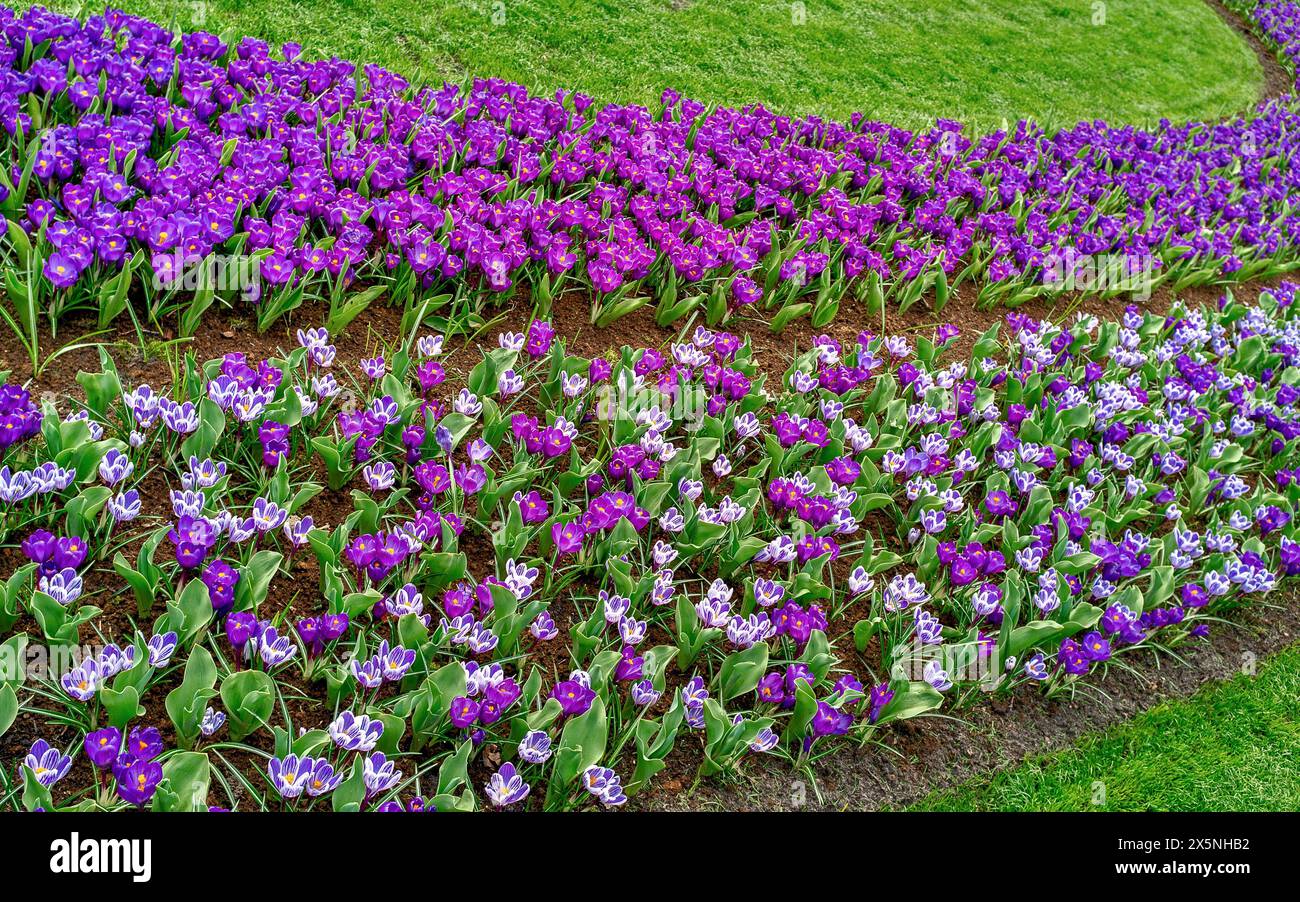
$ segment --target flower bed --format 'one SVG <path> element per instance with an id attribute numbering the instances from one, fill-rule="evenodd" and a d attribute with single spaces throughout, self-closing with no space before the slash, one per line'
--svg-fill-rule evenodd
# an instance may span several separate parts
<path id="1" fill-rule="evenodd" d="M 1247 307 L 1227 298 L 1216 308 L 1157 316 L 1132 307 L 1120 323 L 1083 318 L 1063 330 L 1014 313 L 978 339 L 971 360 L 948 361 L 954 330 L 942 326 L 931 340 L 863 335 L 848 345 L 821 338 L 778 379 L 755 369 L 747 341 L 702 327 L 665 354 L 647 347 L 593 359 L 572 356 L 544 319 L 501 338 L 461 372 L 446 365 L 442 336 L 414 334 L 351 366 L 340 362 L 325 330 L 303 330 L 293 351 L 264 361 L 234 355 L 185 366 L 175 386 L 126 388 L 107 354 L 101 372 L 79 376 L 85 400 L 68 416 L 12 387 L 3 391 L 5 539 L 23 554 L 0 593 L 4 662 L 88 650 L 40 679 L 2 674 L 0 731 L 22 732 L 27 756 L 0 771 L 0 804 L 38 808 L 96 806 L 382 809 L 618 806 L 650 784 L 672 755 L 697 756 L 705 776 L 772 754 L 805 767 L 843 741 L 887 741 L 891 723 L 1019 692 L 1067 695 L 1135 654 L 1208 638 L 1212 621 L 1267 594 L 1300 568 L 1294 525 L 1299 345 L 1292 284 Z"/>
<path id="2" fill-rule="evenodd" d="M 715 326 L 740 307 L 761 304 L 778 330 L 798 316 L 825 326 L 845 302 L 907 307 L 927 296 L 940 308 L 955 287 L 974 282 L 980 303 L 1017 303 L 1078 281 L 1115 293 L 1139 277 L 1147 289 L 1280 274 L 1296 266 L 1296 111 L 1289 95 L 1232 122 L 1171 124 L 1153 132 L 1089 122 L 1051 136 L 1025 121 L 1004 132 L 972 136 L 950 121 L 918 134 L 856 117 L 848 123 L 782 117 L 760 108 L 712 109 L 667 90 L 661 109 L 599 105 L 577 93 L 535 98 L 520 86 L 487 79 L 462 88 L 413 86 L 394 73 L 335 59 L 309 62 L 290 44 L 276 56 L 264 43 L 199 33 L 180 36 L 118 11 L 80 22 L 35 9 L 20 16 L 0 7 L 0 117 L 10 169 L 0 174 L 0 207 L 11 224 L 3 274 L 17 309 L 11 323 L 35 349 L 38 317 L 97 309 L 103 327 L 135 301 L 155 320 L 176 314 L 182 334 L 192 334 L 211 305 L 255 298 L 262 328 L 307 302 L 324 302 L 334 332 L 380 295 L 446 330 L 477 324 L 484 304 L 525 290 L 543 317 L 557 292 L 580 288 L 592 297 L 592 321 L 603 324 L 649 303 L 663 326 L 701 310 Z M 1300 10 L 1290 2 L 1237 3 L 1294 66 Z M 185 273 L 237 260 L 257 278 L 190 284 Z M 1106 285 L 1094 286 L 1102 263 L 1123 273 Z"/>

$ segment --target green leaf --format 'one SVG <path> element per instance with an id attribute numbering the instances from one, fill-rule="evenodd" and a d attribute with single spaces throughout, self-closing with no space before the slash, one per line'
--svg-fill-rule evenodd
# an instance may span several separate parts
<path id="1" fill-rule="evenodd" d="M 246 565 L 240 569 L 240 578 L 235 589 L 235 606 L 238 611 L 254 610 L 265 600 L 271 583 L 283 561 L 283 556 L 279 551 L 263 550 L 255 553 Z"/>
<path id="2" fill-rule="evenodd" d="M 332 335 L 336 335 L 342 331 L 375 300 L 379 298 L 387 289 L 387 285 L 379 284 L 354 294 L 341 305 L 333 309 L 326 323 L 326 329 Z"/>
<path id="3" fill-rule="evenodd" d="M 7 220 L 7 234 L 9 241 L 16 250 L 19 261 L 25 266 L 28 259 L 31 255 L 32 249 L 29 236 L 18 220 Z"/>
<path id="4" fill-rule="evenodd" d="M 724 702 L 754 690 L 763 676 L 767 666 L 769 651 L 766 642 L 759 642 L 747 649 L 731 654 L 724 660 L 720 670 L 719 681 L 721 698 Z"/>
<path id="5" fill-rule="evenodd" d="M 128 685 L 120 691 L 107 687 L 100 688 L 99 697 L 104 707 L 110 725 L 123 731 L 130 720 L 143 714 L 145 710 L 139 706 L 139 690 L 134 686 Z"/>
<path id="6" fill-rule="evenodd" d="M 553 779 L 560 790 L 568 789 L 589 767 L 599 763 L 605 752 L 608 735 L 608 724 L 604 703 L 598 695 L 587 712 L 568 721 L 562 730 Z"/>
<path id="7" fill-rule="evenodd" d="M 0 736 L 3 736 L 16 719 L 19 711 L 19 706 L 15 691 L 8 684 L 2 684 L 0 688 Z"/>
<path id="8" fill-rule="evenodd" d="M 463 414 L 455 412 L 445 415 L 437 425 L 445 427 L 451 432 L 451 448 L 454 450 L 476 424 L 475 420 Z"/>
<path id="9" fill-rule="evenodd" d="M 24 787 L 22 802 L 24 809 L 30 812 L 38 809 L 46 811 L 56 810 L 49 789 L 40 784 L 32 770 L 25 765 L 21 765 Z"/>
<path id="10" fill-rule="evenodd" d="M 780 333 L 793 320 L 808 314 L 812 309 L 812 304 L 807 302 L 788 305 L 779 311 L 771 320 L 770 328 L 773 333 Z"/>
<path id="11" fill-rule="evenodd" d="M 894 696 L 881 710 L 877 725 L 896 720 L 902 720 L 917 716 L 940 707 L 943 701 L 943 694 L 928 683 L 921 681 L 904 681 L 899 685 L 893 685 Z"/>
<path id="12" fill-rule="evenodd" d="M 1050 642 L 1063 634 L 1064 628 L 1062 624 L 1055 621 L 1045 620 L 1036 620 L 1012 630 L 1006 654 L 1018 658 L 1027 650 L 1035 646 L 1042 645 Z"/>
<path id="13" fill-rule="evenodd" d="M 467 740 L 459 745 L 456 752 L 445 759 L 439 769 L 438 778 L 438 795 L 445 795 L 453 793 L 458 789 L 469 786 L 468 768 L 469 758 L 473 749 L 473 743 Z"/>
<path id="14" fill-rule="evenodd" d="M 25 680 L 26 651 L 29 641 L 28 636 L 24 633 L 19 633 L 11 637 L 0 645 L 0 687 L 7 687 L 16 692 L 22 685 Z"/>
<path id="15" fill-rule="evenodd" d="M 97 374 L 80 372 L 75 376 L 85 393 L 87 406 L 99 419 L 106 419 L 111 405 L 122 395 L 122 389 L 117 372 L 106 352 L 101 349 L 102 372 Z"/>
<path id="16" fill-rule="evenodd" d="M 817 709 L 817 698 L 807 680 L 800 679 L 795 682 L 795 705 L 791 716 L 790 727 L 786 732 L 787 736 L 796 739 L 802 739 L 807 733 L 808 727 Z"/>
<path id="17" fill-rule="evenodd" d="M 165 697 L 165 707 L 180 739 L 186 745 L 191 745 L 200 734 L 200 727 L 208 702 L 217 694 L 214 688 L 217 677 L 217 671 L 211 654 L 203 646 L 197 646 L 191 653 L 186 663 L 182 683 Z"/>
<path id="18" fill-rule="evenodd" d="M 366 787 L 364 779 L 364 768 L 362 756 L 357 756 L 354 763 L 351 776 L 337 787 L 331 796 L 331 808 L 337 812 L 359 812 L 366 795 Z"/>
<path id="19" fill-rule="evenodd" d="M 276 690 L 275 682 L 269 674 L 261 671 L 249 670 L 235 673 L 225 679 L 221 685 L 220 694 L 228 719 L 232 738 L 238 741 L 260 728 L 268 725 L 275 704 Z"/>
<path id="20" fill-rule="evenodd" d="M 133 277 L 134 263 L 127 263 L 117 275 L 103 282 L 99 290 L 99 314 L 98 325 L 100 329 L 105 329 L 127 308 Z"/>
<path id="21" fill-rule="evenodd" d="M 210 254 L 200 263 L 196 265 L 200 267 L 198 271 L 199 283 L 194 292 L 193 298 L 183 311 L 179 319 L 179 334 L 183 337 L 191 337 L 195 335 L 201 322 L 203 315 L 215 300 L 215 254 Z"/>
<path id="22" fill-rule="evenodd" d="M 35 591 L 28 606 L 42 631 L 42 635 L 47 639 L 59 642 L 73 642 L 76 638 L 76 628 L 68 622 L 67 610 L 55 600 L 43 592 Z"/>
<path id="23" fill-rule="evenodd" d="M 163 764 L 163 776 L 153 801 L 153 810 L 158 811 L 173 811 L 184 812 L 207 811 L 211 774 L 211 765 L 207 755 L 199 752 L 182 751 L 172 754 Z"/>

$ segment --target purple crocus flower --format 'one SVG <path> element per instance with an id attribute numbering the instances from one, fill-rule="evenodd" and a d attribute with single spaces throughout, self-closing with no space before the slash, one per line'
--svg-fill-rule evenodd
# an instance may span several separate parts
<path id="1" fill-rule="evenodd" d="M 551 530 L 551 536 L 558 553 L 566 555 L 576 554 L 582 547 L 584 535 L 584 530 L 581 523 L 574 521 L 564 524 L 553 524 Z"/>
<path id="2" fill-rule="evenodd" d="M 601 804 L 607 807 L 616 807 L 626 803 L 627 799 L 618 776 L 612 769 L 593 766 L 587 769 L 583 775 L 583 785 Z"/>
<path id="3" fill-rule="evenodd" d="M 347 751 L 356 751 L 367 752 L 372 751 L 383 733 L 384 726 L 382 721 L 364 714 L 355 716 L 351 711 L 344 711 L 331 723 L 328 732 L 331 739 L 337 746 Z"/>
<path id="4" fill-rule="evenodd" d="M 342 783 L 345 775 L 341 772 L 337 772 L 331 764 L 324 758 L 315 759 L 305 758 L 301 764 L 305 769 L 309 761 L 311 764 L 305 785 L 306 793 L 312 797 L 317 797 L 331 793 Z"/>
<path id="5" fill-rule="evenodd" d="M 163 776 L 162 766 L 157 761 L 134 759 L 122 755 L 114 769 L 117 793 L 125 802 L 141 808 L 151 800 Z"/>
<path id="6" fill-rule="evenodd" d="M 236 651 L 242 651 L 244 647 L 258 632 L 258 622 L 255 616 L 248 612 L 233 612 L 226 617 L 225 630 L 228 641 Z"/>
<path id="7" fill-rule="evenodd" d="M 83 746 L 88 758 L 94 766 L 102 770 L 107 770 L 112 768 L 121 752 L 122 738 L 121 732 L 116 727 L 107 727 L 100 730 L 87 734 L 83 742 Z"/>
<path id="8" fill-rule="evenodd" d="M 569 716 L 576 716 L 584 713 L 590 708 L 596 694 L 589 687 L 574 679 L 558 682 L 553 688 L 551 696 L 559 701 L 564 715 Z"/>
<path id="9" fill-rule="evenodd" d="M 463 729 L 473 725 L 478 719 L 480 706 L 479 702 L 469 697 L 461 696 L 454 699 L 451 704 L 449 714 L 452 725 L 459 729 Z"/>
<path id="10" fill-rule="evenodd" d="M 131 732 L 127 742 L 124 754 L 133 759 L 149 761 L 157 758 L 164 751 L 164 745 L 160 733 L 155 726 L 135 727 Z"/>
<path id="11" fill-rule="evenodd" d="M 843 735 L 847 733 L 853 721 L 852 714 L 842 711 L 823 701 L 819 701 L 811 723 L 814 736 L 835 735 Z"/>
<path id="12" fill-rule="evenodd" d="M 32 774 L 40 785 L 50 789 L 67 774 L 72 764 L 71 756 L 65 755 L 58 749 L 50 745 L 43 739 L 36 739 L 22 763 Z"/>
<path id="13" fill-rule="evenodd" d="M 300 758 L 292 753 L 282 757 L 272 757 L 268 763 L 268 775 L 278 794 L 284 799 L 293 799 L 301 795 L 310 780 L 314 761 L 308 757 Z"/>
<path id="14" fill-rule="evenodd" d="M 376 751 L 364 759 L 363 776 L 368 796 L 373 796 L 391 789 L 401 781 L 402 772 L 397 770 L 394 763 L 381 752 Z"/>
<path id="15" fill-rule="evenodd" d="M 148 656 L 149 666 L 156 668 L 163 668 L 167 666 L 178 645 L 178 636 L 173 630 L 163 634 L 158 634 L 151 636 L 146 645 Z"/>
<path id="16" fill-rule="evenodd" d="M 107 486 L 114 486 L 126 479 L 134 471 L 134 465 L 128 457 L 116 449 L 109 449 L 101 460 L 98 469 L 101 478 Z"/>
<path id="17" fill-rule="evenodd" d="M 546 732 L 538 730 L 529 732 L 519 744 L 518 751 L 520 758 L 529 764 L 543 764 L 552 756 L 552 740 Z"/>
<path id="18" fill-rule="evenodd" d="M 485 791 L 489 800 L 494 807 L 502 808 L 522 802 L 529 795 L 530 787 L 517 772 L 513 763 L 507 762 L 486 782 Z"/>

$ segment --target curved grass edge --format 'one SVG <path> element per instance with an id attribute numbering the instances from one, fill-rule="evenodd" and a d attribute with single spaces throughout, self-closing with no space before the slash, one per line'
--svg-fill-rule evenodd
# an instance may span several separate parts
<path id="1" fill-rule="evenodd" d="M 1296 643 L 1258 662 L 1247 656 L 1242 662 L 1243 672 L 1228 681 L 1210 683 L 1190 698 L 1163 702 L 1124 723 L 1089 736 L 1069 748 L 1029 759 L 1016 766 L 932 795 L 908 809 L 923 811 L 1300 811 L 1300 773 L 1293 766 L 1300 749 L 1300 643 Z"/>

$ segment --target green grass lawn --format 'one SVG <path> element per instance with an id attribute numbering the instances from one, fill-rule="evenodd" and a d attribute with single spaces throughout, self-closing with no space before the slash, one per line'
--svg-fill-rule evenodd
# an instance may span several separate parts
<path id="1" fill-rule="evenodd" d="M 1174 810 L 1179 811 L 1300 810 L 1300 646 L 1294 646 L 1263 662 L 1254 677 L 1244 675 L 1207 688 L 1188 700 L 1163 704 L 1118 727 L 1079 743 L 1073 748 L 933 796 L 916 806 L 920 810 L 968 811 L 973 810 Z M 1105 787 L 1105 806 L 1092 804 L 1098 781 Z"/>
<path id="2" fill-rule="evenodd" d="M 609 101 L 653 103 L 667 86 L 707 101 L 735 104 L 759 101 L 780 112 L 845 117 L 856 111 L 912 128 L 941 115 L 985 127 L 1028 115 L 1054 127 L 1094 118 L 1133 123 L 1213 117 L 1247 108 L 1258 98 L 1263 76 L 1252 50 L 1200 0 L 861 0 L 388 0 L 207 0 L 115 0 L 114 5 L 182 26 L 254 34 L 273 42 L 298 41 L 313 55 L 333 54 L 379 63 L 417 79 L 461 81 L 474 76 L 500 76 L 542 89 L 577 88 Z M 54 8 L 69 8 L 74 0 L 47 0 Z M 1104 7 L 1104 22 L 1096 22 L 1094 7 Z"/>

